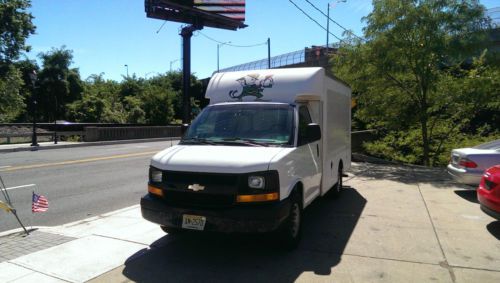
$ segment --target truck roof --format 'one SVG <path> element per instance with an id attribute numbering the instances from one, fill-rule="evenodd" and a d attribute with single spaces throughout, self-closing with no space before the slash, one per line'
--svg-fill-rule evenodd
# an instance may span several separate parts
<path id="1" fill-rule="evenodd" d="M 320 97 L 324 95 L 324 91 L 325 69 L 318 67 L 310 67 L 306 68 L 291 68 L 275 69 L 255 70 L 217 73 L 212 76 L 206 91 L 206 98 L 210 99 L 210 104 L 225 102 L 241 102 L 260 101 L 271 102 L 294 103 L 299 96 L 315 96 Z"/>

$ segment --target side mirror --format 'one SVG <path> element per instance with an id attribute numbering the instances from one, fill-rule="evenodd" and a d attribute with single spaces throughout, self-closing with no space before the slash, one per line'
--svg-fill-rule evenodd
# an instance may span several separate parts
<path id="1" fill-rule="evenodd" d="M 184 135 L 187 131 L 190 125 L 188 124 L 182 124 L 181 127 L 181 136 L 185 136 Z"/>
<path id="2" fill-rule="evenodd" d="M 308 123 L 306 130 L 307 142 L 313 142 L 321 139 L 321 130 L 319 125 L 315 123 L 310 123 L 309 125 Z"/>

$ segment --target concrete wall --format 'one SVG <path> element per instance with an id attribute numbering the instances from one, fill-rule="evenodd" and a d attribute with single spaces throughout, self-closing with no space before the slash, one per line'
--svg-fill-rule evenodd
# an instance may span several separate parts
<path id="1" fill-rule="evenodd" d="M 375 130 L 366 130 L 362 131 L 353 131 L 351 134 L 351 151 L 354 152 L 359 153 L 363 152 L 363 150 L 362 146 L 363 142 L 374 141 L 377 137 L 377 131 Z"/>
<path id="2" fill-rule="evenodd" d="M 143 126 L 139 127 L 85 127 L 84 136 L 84 142 L 102 141 L 117 140 L 140 139 L 154 138 L 169 137 L 177 137 L 181 136 L 181 126 Z"/>

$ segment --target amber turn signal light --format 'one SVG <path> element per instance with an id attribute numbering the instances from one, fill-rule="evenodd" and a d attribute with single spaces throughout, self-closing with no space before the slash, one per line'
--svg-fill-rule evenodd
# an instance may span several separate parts
<path id="1" fill-rule="evenodd" d="M 279 195 L 276 191 L 275 193 L 262 194 L 248 195 L 238 195 L 237 198 L 237 202 L 245 203 L 252 202 L 261 202 L 278 200 L 279 199 Z"/>
<path id="2" fill-rule="evenodd" d="M 163 197 L 163 190 L 159 188 L 149 185 L 148 186 L 148 192 L 154 195 L 158 196 Z"/>

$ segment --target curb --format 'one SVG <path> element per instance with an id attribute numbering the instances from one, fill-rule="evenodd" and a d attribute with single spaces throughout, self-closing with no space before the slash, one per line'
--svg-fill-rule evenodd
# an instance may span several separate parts
<path id="1" fill-rule="evenodd" d="M 25 228 L 30 232 L 37 230 L 50 232 L 53 233 L 58 232 L 57 228 L 63 228 L 70 227 L 78 225 L 109 217 L 122 212 L 130 210 L 135 209 L 140 205 L 136 204 L 131 206 L 126 207 L 112 211 L 103 213 L 102 214 L 83 219 L 59 225 L 51 226 L 30 226 Z M 16 228 L 6 231 L 0 232 L 0 238 L 9 236 L 20 233 L 24 234 L 24 230 L 21 228 Z"/>
<path id="2" fill-rule="evenodd" d="M 13 235 L 16 234 L 25 234 L 24 230 L 21 228 L 15 228 L 13 229 L 1 232 L 0 233 L 0 238 L 8 237 Z M 32 232 L 38 230 L 42 230 L 48 227 L 49 226 L 29 226 L 25 228 L 29 231 L 27 232 Z"/>
<path id="3" fill-rule="evenodd" d="M 135 143 L 150 142 L 164 141 L 177 140 L 181 137 L 166 137 L 164 138 L 138 139 L 128 140 L 103 141 L 93 142 L 86 142 L 71 144 L 54 145 L 33 147 L 29 146 L 25 147 L 10 148 L 4 149 L 0 148 L 0 153 L 10 152 L 33 151 L 54 149 L 69 148 L 92 146 L 110 145 L 121 144 Z"/>

